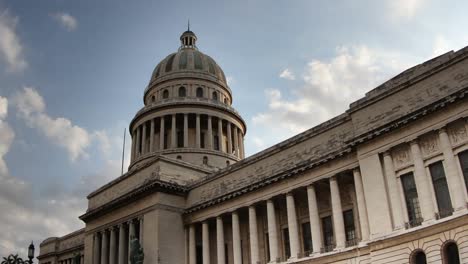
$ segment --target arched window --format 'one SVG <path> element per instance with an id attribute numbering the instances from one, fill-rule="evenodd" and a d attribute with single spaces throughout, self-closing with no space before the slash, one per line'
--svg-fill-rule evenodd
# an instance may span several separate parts
<path id="1" fill-rule="evenodd" d="M 226 162 L 227 167 L 228 166 L 230 165 L 230 161 L 228 159 Z"/>
<path id="2" fill-rule="evenodd" d="M 163 93 L 163 99 L 167 99 L 169 96 L 169 91 L 168 90 L 164 90 Z"/>
<path id="3" fill-rule="evenodd" d="M 208 158 L 209 157 L 205 156 L 203 158 L 203 163 L 204 165 L 208 165 Z"/>
<path id="4" fill-rule="evenodd" d="M 457 244 L 454 242 L 452 241 L 445 244 L 442 250 L 444 251 L 442 252 L 443 258 L 443 263 L 446 264 L 460 264 L 459 252 Z"/>
<path id="5" fill-rule="evenodd" d="M 201 98 L 203 97 L 203 89 L 200 87 L 198 87 L 196 91 L 196 97 Z"/>
<path id="6" fill-rule="evenodd" d="M 213 91 L 212 98 L 214 100 L 218 100 L 218 95 L 216 91 L 214 93 Z"/>
<path id="7" fill-rule="evenodd" d="M 413 264 L 427 264 L 426 255 L 423 250 L 417 250 L 412 254 L 410 263 Z"/>
<path id="8" fill-rule="evenodd" d="M 154 94 L 151 98 L 151 102 L 154 103 L 156 98 L 155 98 Z"/>
<path id="9" fill-rule="evenodd" d="M 224 103 L 226 104 L 230 103 L 229 102 L 227 98 L 224 98 Z"/>
<path id="10" fill-rule="evenodd" d="M 179 97 L 185 97 L 186 95 L 186 91 L 185 86 L 184 88 L 183 86 L 179 88 L 178 93 Z"/>

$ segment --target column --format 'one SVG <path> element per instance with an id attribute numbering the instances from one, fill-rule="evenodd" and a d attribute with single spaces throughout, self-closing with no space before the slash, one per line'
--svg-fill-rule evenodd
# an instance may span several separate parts
<path id="1" fill-rule="evenodd" d="M 383 158 L 385 170 L 385 174 L 387 179 L 387 183 L 388 191 L 390 197 L 391 207 L 393 217 L 394 229 L 399 229 L 404 228 L 404 219 L 402 207 L 401 208 L 402 203 L 399 189 L 398 188 L 398 181 L 395 172 L 393 161 L 391 154 L 387 151 L 388 152 L 383 153 Z M 356 192 L 358 195 L 358 190 L 356 185 Z M 358 179 L 361 179 L 360 174 Z M 363 181 L 360 181 L 361 186 Z M 355 178 L 355 185 L 356 183 L 356 176 Z M 359 195 L 358 197 L 358 204 L 359 202 Z M 361 216 L 361 212 L 359 211 L 359 212 Z"/>
<path id="2" fill-rule="evenodd" d="M 200 129 L 200 114 L 196 114 L 196 140 L 195 145 L 196 143 L 196 148 L 200 148 L 201 146 Z"/>
<path id="3" fill-rule="evenodd" d="M 187 148 L 188 146 L 188 140 L 189 142 L 188 137 L 188 114 L 184 114 L 184 145 L 183 143 L 184 148 Z"/>
<path id="4" fill-rule="evenodd" d="M 136 157 L 139 157 L 141 153 L 140 151 L 141 137 L 141 127 L 140 125 L 137 129 L 137 134 L 136 151 Z"/>
<path id="5" fill-rule="evenodd" d="M 100 234 L 96 232 L 94 235 L 94 241 L 93 260 L 93 264 L 99 264 L 100 262 L 100 246 L 101 240 L 99 235 Z"/>
<path id="6" fill-rule="evenodd" d="M 237 127 L 235 125 L 234 128 L 234 146 L 235 156 L 239 158 L 240 158 L 239 144 L 238 131 Z"/>
<path id="7" fill-rule="evenodd" d="M 219 151 L 223 151 L 223 141 L 222 124 L 222 119 L 220 118 L 218 118 L 218 139 Z"/>
<path id="8" fill-rule="evenodd" d="M 242 257 L 241 244 L 240 231 L 239 218 L 238 214 L 235 210 L 232 214 L 232 222 L 233 242 L 233 259 L 234 259 L 233 263 L 236 264 L 242 264 Z"/>
<path id="9" fill-rule="evenodd" d="M 209 231 L 209 226 L 207 221 L 206 221 L 202 223 L 202 248 L 203 260 L 203 264 L 210 264 L 210 250 Z"/>
<path id="10" fill-rule="evenodd" d="M 105 231 L 103 231 L 102 234 L 101 252 L 101 264 L 109 264 L 109 243 L 109 238 Z"/>
<path id="11" fill-rule="evenodd" d="M 257 220 L 256 209 L 254 205 L 250 205 L 252 206 L 249 206 L 249 231 L 250 239 L 251 259 L 251 263 L 254 264 L 260 263 L 259 253 L 258 236 L 258 231 Z"/>
<path id="12" fill-rule="evenodd" d="M 150 124 L 150 142 L 149 151 L 151 154 L 154 150 L 154 137 L 155 133 L 154 129 L 155 125 L 155 120 L 153 119 L 151 119 Z"/>
<path id="13" fill-rule="evenodd" d="M 131 243 L 132 239 L 136 237 L 136 234 L 135 225 L 133 221 L 134 220 L 132 220 L 128 222 L 129 228 L 128 245 L 128 253 L 129 251 L 127 258 L 128 256 L 128 263 L 130 263 L 130 253 Z"/>
<path id="14" fill-rule="evenodd" d="M 132 146 L 131 159 L 132 161 L 135 160 L 136 156 L 136 133 L 137 133 L 135 129 L 131 135 L 132 135 Z"/>
<path id="15" fill-rule="evenodd" d="M 287 215 L 288 225 L 288 229 L 290 241 L 290 245 L 291 259 L 295 259 L 299 257 L 300 251 L 299 236 L 299 232 L 297 222 L 297 217 L 294 199 L 294 197 L 292 193 L 287 193 L 286 195 Z"/>
<path id="16" fill-rule="evenodd" d="M 312 184 L 307 187 L 308 202 L 311 231 L 313 249 L 313 253 L 320 253 L 322 246 L 323 248 L 322 242 L 322 238 L 320 226 L 320 220 L 316 195 L 315 188 Z"/>
<path id="17" fill-rule="evenodd" d="M 192 223 L 189 228 L 189 264 L 196 264 L 196 244 L 195 231 L 195 227 Z"/>
<path id="18" fill-rule="evenodd" d="M 213 149 L 213 142 L 212 125 L 212 117 L 208 115 L 208 126 L 207 139 L 208 139 L 206 143 L 207 143 L 207 148 L 211 150 Z"/>
<path id="19" fill-rule="evenodd" d="M 110 251 L 109 262 L 110 264 L 114 264 L 117 262 L 116 260 L 117 254 L 116 256 L 117 242 L 117 238 L 116 229 L 115 227 L 111 227 L 110 230 Z"/>
<path id="20" fill-rule="evenodd" d="M 356 195 L 359 218 L 361 233 L 361 241 L 365 241 L 369 240 L 369 227 L 368 220 L 367 209 L 365 201 L 364 193 L 363 189 L 362 180 L 359 168 L 355 168 L 353 171 L 354 182 Z"/>
<path id="21" fill-rule="evenodd" d="M 162 150 L 164 149 L 165 131 L 165 123 L 164 116 L 161 116 L 160 121 L 160 140 L 159 149 Z"/>
<path id="22" fill-rule="evenodd" d="M 221 216 L 218 216 L 216 219 L 217 239 L 217 263 L 221 263 L 222 264 L 226 263 L 225 250 L 224 243 L 224 230 L 223 221 Z"/>
<path id="23" fill-rule="evenodd" d="M 142 140 L 141 138 L 142 149 L 141 153 L 144 154 L 146 153 L 146 129 L 147 131 L 146 126 L 147 123 L 145 121 L 142 125 Z"/>
<path id="24" fill-rule="evenodd" d="M 239 158 L 244 158 L 244 143 L 242 131 L 239 128 L 238 138 L 239 136 Z"/>
<path id="25" fill-rule="evenodd" d="M 276 263 L 278 259 L 278 238 L 277 234 L 276 217 L 274 204 L 272 200 L 267 200 L 267 219 L 268 229 L 269 245 L 270 259 L 270 263 Z"/>
<path id="26" fill-rule="evenodd" d="M 422 216 L 424 221 L 428 221 L 434 218 L 434 212 L 435 214 L 431 193 L 432 193 L 428 177 L 427 177 L 424 164 L 421 155 L 419 144 L 415 140 L 410 143 L 411 149 L 414 165 L 414 174 L 417 190 Z"/>
<path id="27" fill-rule="evenodd" d="M 124 224 L 123 223 L 119 225 L 119 238 L 118 257 L 118 264 L 124 264 L 126 259 L 126 237 L 126 232 Z"/>
<path id="28" fill-rule="evenodd" d="M 174 114 L 172 115 L 171 132 L 171 146 L 172 148 L 176 148 L 177 146 L 177 141 L 176 124 L 176 114 Z"/>
<path id="29" fill-rule="evenodd" d="M 231 128 L 231 124 L 228 120 L 227 122 L 227 152 L 228 154 L 232 154 L 232 137 Z"/>
<path id="30" fill-rule="evenodd" d="M 444 167 L 447 181 L 453 206 L 455 211 L 466 209 L 466 202 L 464 197 L 465 185 L 462 181 L 457 169 L 457 163 L 454 157 L 451 144 L 447 133 L 445 128 L 439 129 L 439 137 L 444 158 Z"/>
<path id="31" fill-rule="evenodd" d="M 139 218 L 139 241 L 142 246 L 143 244 L 143 236 L 144 232 L 143 223 L 143 216 Z"/>
<path id="32" fill-rule="evenodd" d="M 331 198 L 334 229 L 336 244 L 336 248 L 344 248 L 346 245 L 346 241 L 344 225 L 343 213 L 341 204 L 341 200 L 337 181 L 336 176 L 330 177 L 330 186 Z"/>

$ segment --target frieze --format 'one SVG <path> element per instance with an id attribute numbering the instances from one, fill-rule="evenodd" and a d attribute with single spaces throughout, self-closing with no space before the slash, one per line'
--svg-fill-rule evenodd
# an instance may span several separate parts
<path id="1" fill-rule="evenodd" d="M 438 138 L 436 134 L 432 134 L 422 137 L 419 143 L 420 144 L 422 153 L 424 157 L 429 156 L 436 153 L 440 151 L 439 146 Z"/>
<path id="2" fill-rule="evenodd" d="M 466 128 L 464 122 L 460 122 L 455 125 L 450 127 L 449 126 L 448 132 L 450 140 L 452 144 L 453 145 L 457 145 L 467 140 L 468 136 Z"/>
<path id="3" fill-rule="evenodd" d="M 411 161 L 411 157 L 409 151 L 409 149 L 407 145 L 403 145 L 405 146 L 400 146 L 392 150 L 392 155 L 394 163 L 395 168 L 400 168 L 410 163 Z"/>

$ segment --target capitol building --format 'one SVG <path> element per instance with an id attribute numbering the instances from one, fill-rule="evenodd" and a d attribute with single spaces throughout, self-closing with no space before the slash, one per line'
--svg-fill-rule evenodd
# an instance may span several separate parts
<path id="1" fill-rule="evenodd" d="M 411 68 L 366 93 L 364 97 L 352 103 L 345 112 L 323 123 L 251 156 L 245 158 L 244 139 L 247 132 L 246 122 L 232 105 L 234 98 L 223 71 L 213 58 L 198 50 L 196 34 L 189 30 L 181 34 L 179 50 L 165 57 L 155 68 L 143 96 L 143 106 L 130 122 L 131 144 L 131 161 L 127 172 L 89 194 L 87 211 L 79 217 L 85 224 L 84 228 L 64 236 L 47 238 L 40 245 L 39 264 L 71 264 L 78 261 L 85 264 L 129 264 L 131 241 L 139 241 L 144 253 L 144 264 L 205 264 L 330 263 L 349 264 L 432 263 L 455 264 L 468 262 L 468 48 L 449 52 Z"/>

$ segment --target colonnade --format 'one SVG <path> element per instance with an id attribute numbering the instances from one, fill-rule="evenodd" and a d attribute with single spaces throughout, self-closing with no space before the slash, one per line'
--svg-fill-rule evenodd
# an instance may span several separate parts
<path id="1" fill-rule="evenodd" d="M 334 239 L 334 244 L 326 246 L 320 223 L 321 221 L 318 208 L 318 201 L 316 193 L 316 184 L 311 184 L 306 187 L 312 248 L 311 255 L 336 249 L 340 249 L 350 246 L 356 245 L 357 241 L 347 238 L 345 232 L 345 226 L 339 186 L 336 175 L 328 179 L 330 187 L 330 196 L 331 202 Z M 284 260 L 284 256 L 280 256 L 280 237 L 279 226 L 277 222 L 277 205 L 274 201 L 275 196 L 259 204 L 266 204 L 266 216 L 268 239 L 266 252 L 269 252 L 269 263 L 274 263 Z M 311 252 L 301 252 L 300 235 L 294 190 L 286 193 L 286 206 L 290 259 L 293 260 L 306 256 Z M 248 205 L 248 226 L 250 254 L 250 263 L 261 263 L 260 246 L 258 232 L 258 204 Z M 360 239 L 365 241 L 369 239 L 369 227 L 360 171 L 357 167 L 352 174 L 354 181 L 359 218 L 359 223 L 361 232 Z M 234 264 L 241 264 L 245 250 L 242 250 L 239 212 L 242 208 L 238 208 L 227 216 L 231 218 L 232 228 L 232 255 Z M 225 215 L 218 215 L 216 219 L 216 263 L 226 263 L 224 224 Z M 210 256 L 211 252 L 210 243 L 210 218 L 201 222 L 202 230 L 202 254 L 203 264 L 210 264 Z M 196 228 L 201 223 L 192 223 L 188 228 L 188 264 L 197 264 L 196 235 Z"/>
<path id="2" fill-rule="evenodd" d="M 132 160 L 136 159 L 142 155 L 166 149 L 183 148 L 198 148 L 221 151 L 235 156 L 240 159 L 244 158 L 244 146 L 243 133 L 241 129 L 231 122 L 216 116 L 196 114 L 181 113 L 183 114 L 175 114 L 159 116 L 147 121 L 136 127 L 132 133 L 133 138 L 132 143 Z M 195 138 L 193 142 L 189 142 L 190 130 L 194 131 L 192 136 Z"/>
<path id="3" fill-rule="evenodd" d="M 76 264 L 73 261 L 73 259 L 76 257 L 70 257 L 72 258 L 68 258 L 63 260 L 59 260 L 58 263 L 59 264 Z M 84 264 L 84 255 L 80 255 L 80 264 Z"/>
<path id="4" fill-rule="evenodd" d="M 129 256 L 130 258 L 130 244 L 132 238 L 138 238 L 142 243 L 143 235 L 143 217 L 138 219 L 134 219 L 108 228 L 94 233 L 93 241 L 93 264 L 126 264 L 130 263 Z"/>

